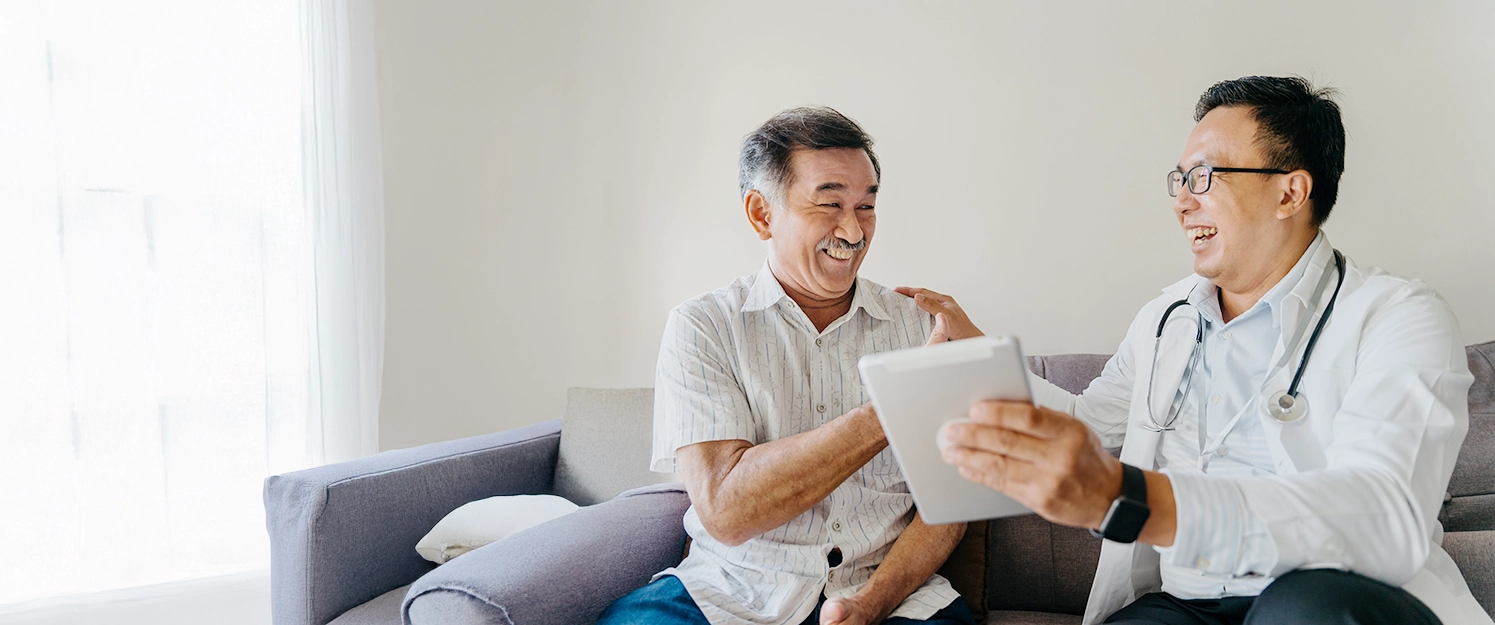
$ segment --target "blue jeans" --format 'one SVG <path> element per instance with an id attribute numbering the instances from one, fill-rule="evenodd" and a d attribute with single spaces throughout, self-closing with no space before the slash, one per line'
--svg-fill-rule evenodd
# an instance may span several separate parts
<path id="1" fill-rule="evenodd" d="M 617 600 L 604 611 L 598 621 L 598 625 L 710 625 L 679 579 L 673 576 L 665 576 Z M 887 625 L 909 625 L 913 624 L 944 625 L 974 625 L 974 619 L 963 599 L 957 599 L 927 620 L 916 620 L 899 617 L 888 619 L 882 622 Z M 818 624 L 820 607 L 825 602 L 823 597 L 820 603 L 804 623 Z"/>

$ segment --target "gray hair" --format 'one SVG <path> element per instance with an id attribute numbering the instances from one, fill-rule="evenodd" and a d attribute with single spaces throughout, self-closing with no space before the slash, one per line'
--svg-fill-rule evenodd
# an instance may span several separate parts
<path id="1" fill-rule="evenodd" d="M 744 139 L 739 158 L 739 177 L 740 193 L 744 198 L 751 190 L 757 190 L 773 201 L 782 202 L 784 190 L 793 183 L 791 165 L 792 153 L 798 149 L 816 150 L 842 148 L 862 149 L 868 156 L 880 182 L 880 164 L 872 148 L 873 140 L 856 122 L 830 107 L 813 106 L 789 109 L 776 114 Z"/>

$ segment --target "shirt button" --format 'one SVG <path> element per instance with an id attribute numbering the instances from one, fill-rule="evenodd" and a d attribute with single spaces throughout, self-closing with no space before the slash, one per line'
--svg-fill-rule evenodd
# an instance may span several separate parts
<path id="1" fill-rule="evenodd" d="M 1223 457 L 1228 455 L 1228 448 L 1221 446 L 1217 451 L 1218 455 Z"/>
<path id="2" fill-rule="evenodd" d="M 816 338 L 818 339 L 815 339 L 815 345 L 818 347 L 822 346 L 823 342 L 824 341 L 820 338 Z"/>
<path id="3" fill-rule="evenodd" d="M 835 571 L 830 571 L 829 574 L 829 581 L 834 581 L 835 575 Z"/>
<path id="4" fill-rule="evenodd" d="M 796 307 L 795 303 L 791 301 L 787 303 L 788 308 L 792 309 Z"/>
<path id="5" fill-rule="evenodd" d="M 1226 332 L 1222 332 L 1220 336 L 1224 340 L 1228 340 L 1230 339 L 1232 335 L 1230 331 L 1224 331 Z"/>
<path id="6" fill-rule="evenodd" d="M 832 529 L 835 531 L 841 531 L 842 527 L 842 524 L 838 521 L 837 521 L 832 524 Z"/>
<path id="7" fill-rule="evenodd" d="M 816 408 L 817 412 L 821 413 L 825 413 L 826 411 L 826 405 L 822 403 L 823 404 L 818 404 Z"/>
<path id="8" fill-rule="evenodd" d="M 1215 395 L 1210 398 L 1211 403 L 1217 404 L 1221 402 L 1222 401 L 1222 397 L 1218 395 Z"/>
<path id="9" fill-rule="evenodd" d="M 1205 569 L 1209 567 L 1210 561 L 1205 557 L 1199 557 L 1194 563 L 1196 568 Z"/>

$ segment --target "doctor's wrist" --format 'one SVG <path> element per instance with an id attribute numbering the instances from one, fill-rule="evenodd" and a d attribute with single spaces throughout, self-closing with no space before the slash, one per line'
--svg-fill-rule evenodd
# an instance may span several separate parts
<path id="1" fill-rule="evenodd" d="M 1105 485 L 1096 491 L 1097 495 L 1095 502 L 1089 506 L 1089 519 L 1085 524 L 1085 528 L 1095 531 L 1100 531 L 1107 515 L 1113 503 L 1123 492 L 1124 471 L 1121 463 L 1113 459 L 1108 465 L 1109 469 L 1106 476 L 1101 482 Z"/>
<path id="2" fill-rule="evenodd" d="M 1175 543 L 1177 528 L 1177 520 L 1176 503 L 1171 481 L 1167 475 L 1154 471 L 1144 471 L 1147 484 L 1150 515 L 1138 538 L 1140 542 L 1160 547 L 1171 547 Z"/>

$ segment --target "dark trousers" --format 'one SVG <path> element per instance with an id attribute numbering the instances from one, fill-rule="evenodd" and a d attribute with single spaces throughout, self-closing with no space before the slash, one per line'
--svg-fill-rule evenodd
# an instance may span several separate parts
<path id="1" fill-rule="evenodd" d="M 1294 571 L 1278 578 L 1257 597 L 1228 597 L 1220 599 L 1183 600 L 1161 592 L 1147 594 L 1108 617 L 1103 623 L 1125 625 L 1313 625 L 1332 623 L 1336 625 L 1441 625 L 1435 615 L 1423 604 L 1404 590 L 1352 573 L 1327 569 Z"/>
<path id="2" fill-rule="evenodd" d="M 598 620 L 598 625 L 710 625 L 677 577 L 665 576 L 617 600 L 606 609 Z M 921 621 L 902 618 L 891 618 L 882 622 L 886 625 L 974 625 L 974 619 L 963 599 L 958 599 L 929 618 Z M 804 622 L 813 625 L 819 622 L 819 611 L 824 602 L 823 597 L 813 613 Z"/>

